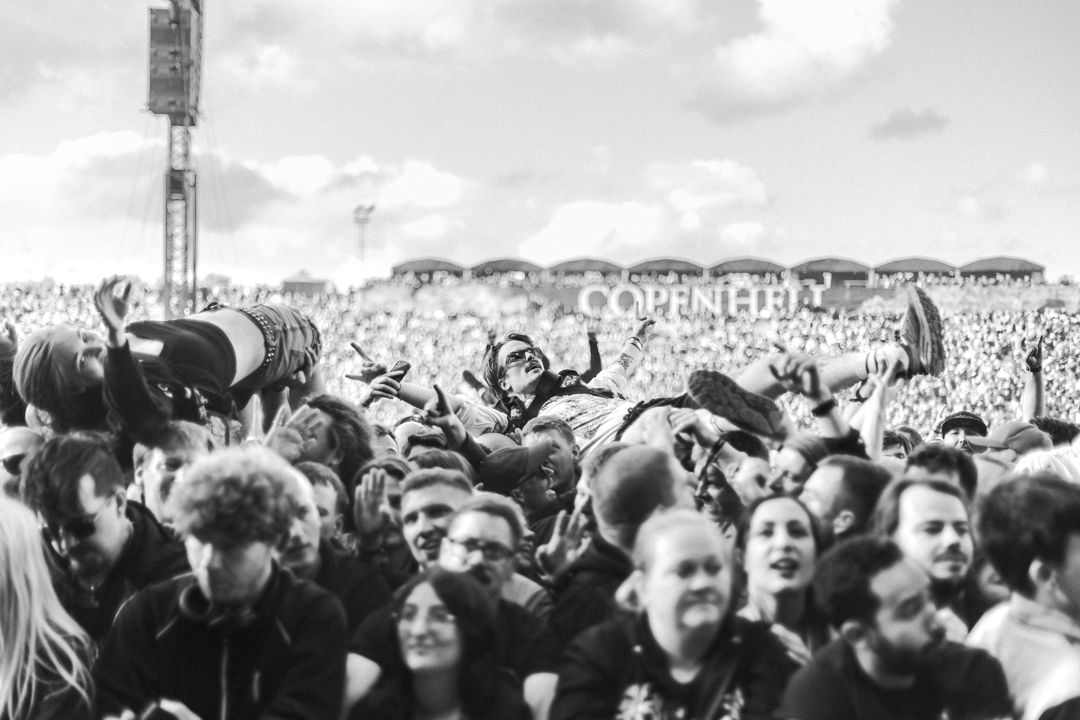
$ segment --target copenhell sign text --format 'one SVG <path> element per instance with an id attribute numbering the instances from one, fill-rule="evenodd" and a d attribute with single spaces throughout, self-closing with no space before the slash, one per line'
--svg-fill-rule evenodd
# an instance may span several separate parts
<path id="1" fill-rule="evenodd" d="M 802 307 L 821 307 L 829 287 L 819 284 L 779 285 L 732 285 L 726 284 L 704 285 L 662 285 L 625 283 L 612 286 L 602 285 L 587 285 L 577 292 L 576 309 L 585 314 L 609 313 L 619 315 L 635 312 L 635 307 L 645 314 L 673 318 L 685 315 L 729 315 L 746 314 L 767 316 L 773 312 L 792 312 Z"/>

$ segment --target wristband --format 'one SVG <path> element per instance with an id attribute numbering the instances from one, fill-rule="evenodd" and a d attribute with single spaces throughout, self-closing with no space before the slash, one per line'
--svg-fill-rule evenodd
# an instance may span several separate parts
<path id="1" fill-rule="evenodd" d="M 626 341 L 628 345 L 629 344 L 633 345 L 639 350 L 643 349 L 643 345 L 641 339 L 636 336 L 632 336 Z"/>
<path id="2" fill-rule="evenodd" d="M 824 417 L 829 415 L 837 406 L 837 402 L 834 396 L 829 398 L 829 399 L 819 404 L 811 410 L 811 414 L 816 417 Z"/>

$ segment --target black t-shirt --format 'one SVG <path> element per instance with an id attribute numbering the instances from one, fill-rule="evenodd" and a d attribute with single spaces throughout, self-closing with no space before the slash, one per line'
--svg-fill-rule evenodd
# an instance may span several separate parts
<path id="1" fill-rule="evenodd" d="M 558 673 L 560 655 L 560 645 L 555 637 L 540 620 L 518 605 L 500 599 L 497 606 L 497 620 L 503 644 L 500 666 L 510 671 L 520 685 L 532 673 Z M 396 622 L 388 605 L 373 613 L 362 623 L 353 636 L 350 652 L 358 654 L 379 665 L 383 673 L 395 674 L 407 672 L 399 645 Z"/>
<path id="2" fill-rule="evenodd" d="M 1012 709 L 1003 672 L 998 661 L 983 651 L 948 642 L 930 656 L 911 687 L 902 689 L 886 689 L 879 686 L 863 671 L 846 641 L 839 639 L 825 647 L 791 678 L 774 717 L 788 720 L 939 720 L 947 710 L 949 720 L 982 720 L 1011 716 Z"/>

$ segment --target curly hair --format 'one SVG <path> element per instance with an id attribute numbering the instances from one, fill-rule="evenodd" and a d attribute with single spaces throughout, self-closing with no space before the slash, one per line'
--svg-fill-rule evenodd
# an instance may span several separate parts
<path id="1" fill-rule="evenodd" d="M 361 412 L 352 405 L 339 397 L 328 394 L 323 394 L 305 400 L 307 405 L 328 415 L 332 421 L 329 431 L 335 450 L 340 451 L 341 458 L 336 469 L 340 478 L 350 478 L 354 476 L 358 468 L 373 458 L 374 454 L 371 446 L 373 433 L 369 423 Z"/>
<path id="2" fill-rule="evenodd" d="M 193 464 L 182 483 L 174 490 L 170 498 L 175 527 L 182 536 L 193 536 L 204 542 L 227 547 L 237 547 L 256 541 L 276 546 L 288 533 L 297 505 L 293 489 L 297 482 L 296 471 L 281 457 L 261 447 L 239 447 L 216 451 Z"/>
<path id="3" fill-rule="evenodd" d="M 101 388 L 82 389 L 74 386 L 61 370 L 61 364 L 54 354 L 53 336 L 57 330 L 67 328 L 61 325 L 37 331 L 21 341 L 12 365 L 12 374 L 17 392 L 25 402 L 50 413 L 54 430 L 61 432 L 77 429 L 105 429 L 107 413 Z"/>

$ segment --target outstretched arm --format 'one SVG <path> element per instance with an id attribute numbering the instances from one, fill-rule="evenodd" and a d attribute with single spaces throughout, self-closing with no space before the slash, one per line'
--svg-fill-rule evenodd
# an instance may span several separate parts
<path id="1" fill-rule="evenodd" d="M 1043 340 L 1041 336 L 1036 345 L 1027 352 L 1024 358 L 1026 370 L 1025 382 L 1021 397 L 1020 406 L 1022 419 L 1029 422 L 1032 418 L 1041 416 L 1045 414 L 1045 379 L 1043 373 Z"/>
<path id="2" fill-rule="evenodd" d="M 656 320 L 646 317 L 640 317 L 632 335 L 627 339 L 615 360 L 608 366 L 608 370 L 614 370 L 627 378 L 631 377 L 639 365 L 643 354 L 643 348 L 648 339 L 651 329 L 655 324 Z"/>

